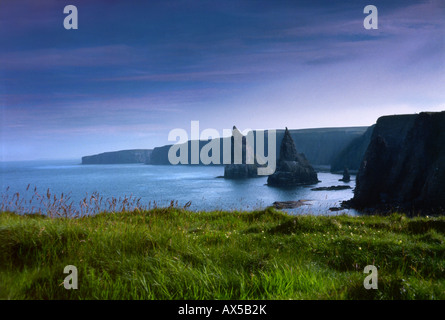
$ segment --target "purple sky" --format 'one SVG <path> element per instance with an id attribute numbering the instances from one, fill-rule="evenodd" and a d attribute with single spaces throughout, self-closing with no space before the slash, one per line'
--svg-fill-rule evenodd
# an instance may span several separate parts
<path id="1" fill-rule="evenodd" d="M 84 155 L 124 149 L 149 148 L 171 143 L 167 139 L 169 131 L 175 128 L 190 130 L 190 120 L 200 120 L 200 128 L 230 129 L 234 124 L 240 129 L 306 128 L 372 125 L 381 115 L 445 110 L 445 1 L 381 1 L 367 0 L 263 1 L 259 0 L 189 1 L 0 0 L 0 161 L 42 159 L 79 159 Z M 379 30 L 366 30 L 363 26 L 363 9 L 369 3 L 379 8 Z M 63 8 L 71 3 L 79 9 L 79 30 L 65 30 Z"/>

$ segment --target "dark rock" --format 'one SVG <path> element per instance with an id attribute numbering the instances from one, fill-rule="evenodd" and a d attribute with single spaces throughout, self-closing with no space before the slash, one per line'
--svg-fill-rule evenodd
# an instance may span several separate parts
<path id="1" fill-rule="evenodd" d="M 277 209 L 288 209 L 297 208 L 304 205 L 311 205 L 304 202 L 308 201 L 306 200 L 299 200 L 297 201 L 285 201 L 279 202 L 281 201 L 275 201 L 273 204 L 273 206 Z"/>
<path id="2" fill-rule="evenodd" d="M 445 111 L 410 115 L 388 116 L 379 118 L 376 125 L 369 145 L 357 176 L 354 197 L 348 204 L 357 209 L 367 208 L 386 209 L 390 210 L 397 208 L 406 212 L 424 213 L 433 211 L 443 213 L 445 209 Z"/>
<path id="3" fill-rule="evenodd" d="M 350 182 L 351 178 L 350 180 L 350 176 L 348 168 L 345 167 L 344 170 L 342 179 L 338 180 L 341 181 L 346 182 Z"/>
<path id="4" fill-rule="evenodd" d="M 274 173 L 268 177 L 267 184 L 271 186 L 292 186 L 310 184 L 314 184 L 319 182 L 317 174 L 304 155 L 297 152 L 295 144 L 287 128 L 286 128 L 284 137 L 281 143 L 280 152 L 280 156 L 275 173 Z"/>
<path id="5" fill-rule="evenodd" d="M 224 178 L 229 179 L 242 179 L 249 178 L 258 177 L 257 169 L 258 167 L 254 151 L 251 146 L 247 145 L 246 137 L 234 126 L 233 127 L 231 141 L 231 164 L 225 165 L 224 170 Z M 242 140 L 242 163 L 236 164 L 234 160 L 235 152 L 235 137 Z M 254 160 L 252 164 L 247 163 L 248 156 L 249 157 Z"/>
<path id="6" fill-rule="evenodd" d="M 224 178 L 229 179 L 239 179 L 257 177 L 257 166 L 253 164 L 231 164 L 229 165 L 225 165 L 224 172 Z"/>
<path id="7" fill-rule="evenodd" d="M 295 144 L 291 136 L 287 127 L 286 127 L 284 136 L 281 145 L 280 151 L 280 155 L 279 159 L 282 161 L 295 161 L 296 158 L 299 157 Z"/>
<path id="8" fill-rule="evenodd" d="M 124 150 L 112 152 L 107 152 L 95 155 L 87 156 L 82 157 L 82 164 L 118 164 L 141 163 L 145 163 L 149 161 L 151 156 L 152 150 L 148 149 L 136 149 L 134 150 Z"/>
<path id="9" fill-rule="evenodd" d="M 313 191 L 329 191 L 340 190 L 351 189 L 351 187 L 349 186 L 341 185 L 339 186 L 322 187 L 314 188 L 310 189 Z"/>

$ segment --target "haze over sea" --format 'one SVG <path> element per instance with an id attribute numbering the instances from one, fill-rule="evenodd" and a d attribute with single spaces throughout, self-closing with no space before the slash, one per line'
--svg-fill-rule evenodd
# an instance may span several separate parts
<path id="1" fill-rule="evenodd" d="M 81 165 L 79 160 L 1 162 L 0 169 L 1 194 L 3 199 L 7 194 L 10 200 L 16 192 L 29 200 L 34 193 L 34 187 L 40 195 L 46 195 L 48 189 L 59 198 L 62 193 L 70 196 L 74 206 L 79 206 L 80 201 L 96 192 L 105 199 L 130 197 L 139 198 L 143 206 L 156 203 L 158 207 L 168 206 L 173 199 L 181 207 L 191 200 L 190 210 L 251 210 L 264 208 L 271 205 L 276 201 L 287 201 L 308 200 L 307 204 L 297 208 L 284 210 L 293 214 L 303 214 L 328 215 L 345 213 L 352 215 L 359 214 L 353 209 L 331 212 L 328 208 L 339 206 L 341 201 L 352 198 L 355 185 L 355 176 L 348 184 L 352 189 L 329 191 L 311 191 L 311 188 L 346 184 L 338 180 L 343 176 L 326 172 L 318 172 L 318 179 L 323 182 L 310 186 L 303 186 L 285 189 L 271 187 L 266 185 L 267 177 L 238 180 L 229 180 L 216 177 L 224 175 L 224 166 L 166 166 L 135 164 L 97 165 Z M 26 191 L 29 184 L 30 188 Z"/>

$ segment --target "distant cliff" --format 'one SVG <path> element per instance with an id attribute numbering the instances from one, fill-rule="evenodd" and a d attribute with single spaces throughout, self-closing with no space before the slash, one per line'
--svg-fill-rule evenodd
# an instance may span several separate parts
<path id="1" fill-rule="evenodd" d="M 138 163 L 145 163 L 150 161 L 151 149 L 136 149 L 132 150 L 124 150 L 112 152 L 108 152 L 102 153 L 96 155 L 86 156 L 82 157 L 82 164 L 115 164 Z"/>
<path id="2" fill-rule="evenodd" d="M 152 152 L 150 158 L 145 164 L 160 165 L 171 165 L 168 158 L 168 154 L 169 150 L 172 145 L 165 145 L 160 147 L 155 147 Z M 192 164 L 191 142 L 190 139 L 187 143 L 188 157 L 188 164 Z M 201 140 L 197 143 L 199 143 L 199 151 L 201 151 L 202 147 L 208 144 L 208 141 Z M 220 141 L 220 147 L 221 145 L 220 154 L 220 163 L 221 165 L 223 160 L 222 155 L 223 155 L 222 150 L 223 143 L 224 142 Z M 202 164 L 200 160 L 199 158 L 199 164 Z"/>
<path id="3" fill-rule="evenodd" d="M 370 142 L 374 126 L 371 126 L 360 136 L 351 141 L 333 160 L 331 164 L 331 172 L 343 172 L 345 167 L 352 171 L 358 171 L 366 151 Z"/>
<path id="4" fill-rule="evenodd" d="M 374 208 L 391 209 L 400 208 L 404 211 L 414 211 L 419 210 L 423 212 L 435 211 L 443 213 L 445 208 L 445 112 L 423 113 L 412 115 L 386 116 L 379 118 L 373 131 L 370 143 L 365 155 L 356 179 L 356 185 L 354 197 L 349 203 L 356 208 Z"/>
<path id="5" fill-rule="evenodd" d="M 323 128 L 309 129 L 289 130 L 291 136 L 299 152 L 304 153 L 309 162 L 314 165 L 324 165 L 329 166 L 338 154 L 355 139 L 363 135 L 369 127 L 344 127 L 342 128 Z M 149 164 L 162 165 L 166 165 L 170 164 L 168 160 L 168 151 L 171 145 L 168 145 L 160 147 L 154 148 L 151 157 Z M 276 155 L 278 160 L 279 154 L 279 148 L 283 139 L 285 130 L 276 130 Z M 268 143 L 267 134 L 265 134 L 265 149 L 268 150 Z M 221 159 L 220 163 L 222 164 L 222 151 L 223 144 L 221 141 L 221 152 L 220 150 Z M 200 141 L 200 148 L 208 142 L 206 141 Z M 189 157 L 190 159 L 190 140 L 188 143 Z M 253 134 L 256 135 L 256 130 Z"/>

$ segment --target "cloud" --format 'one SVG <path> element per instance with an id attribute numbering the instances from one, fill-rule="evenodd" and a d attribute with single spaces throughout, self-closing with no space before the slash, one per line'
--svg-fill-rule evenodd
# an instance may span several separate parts
<path id="1" fill-rule="evenodd" d="M 60 49 L 56 48 L 11 52 L 0 54 L 0 65 L 2 65 L 2 70 L 24 70 L 28 71 L 66 67 L 101 67 L 105 66 L 112 67 L 120 65 L 125 65 L 130 61 L 135 64 L 141 60 L 141 55 L 137 53 L 135 49 L 126 45 L 108 45 L 106 46 Z"/>

